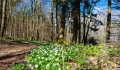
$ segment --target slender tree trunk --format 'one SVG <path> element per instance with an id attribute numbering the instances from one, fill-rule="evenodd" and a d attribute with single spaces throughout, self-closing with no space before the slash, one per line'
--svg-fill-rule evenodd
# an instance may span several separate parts
<path id="1" fill-rule="evenodd" d="M 86 44 L 86 37 L 85 39 L 86 34 L 86 30 L 85 17 L 85 0 L 83 0 L 83 23 L 84 21 L 83 28 L 83 40 L 85 46 Z"/>
<path id="2" fill-rule="evenodd" d="M 106 42 L 108 43 L 110 39 L 110 31 L 111 19 L 111 0 L 108 0 L 108 10 L 107 21 L 106 34 Z"/>
<path id="3" fill-rule="evenodd" d="M 11 6 L 11 1 L 9 1 L 9 26 L 10 24 L 9 29 L 9 36 L 12 37 L 11 32 L 11 12 L 12 14 L 11 9 L 12 11 Z"/>
<path id="4" fill-rule="evenodd" d="M 34 0 L 34 31 L 33 40 L 36 40 L 36 1 Z"/>
<path id="5" fill-rule="evenodd" d="M 60 32 L 59 39 L 64 39 L 64 35 L 65 27 L 65 18 L 66 6 L 66 1 L 64 0 L 62 2 L 62 12 L 61 23 Z"/>
<path id="6" fill-rule="evenodd" d="M 3 3 L 2 13 L 2 17 L 1 30 L 1 39 L 4 35 L 4 34 L 6 27 L 6 20 L 5 22 L 6 18 L 6 10 L 7 4 L 7 0 L 4 0 Z"/>
<path id="7" fill-rule="evenodd" d="M 53 19 L 53 0 L 51 0 L 51 24 L 52 28 L 51 26 L 52 30 L 52 31 L 51 35 L 52 33 L 51 37 L 52 42 L 53 40 L 53 34 L 54 30 L 53 26 L 54 28 Z"/>
<path id="8" fill-rule="evenodd" d="M 74 26 L 73 33 L 73 43 L 77 43 L 78 28 L 79 18 L 79 13 L 80 5 L 80 1 L 78 0 L 76 0 L 74 4 L 75 8 L 74 6 L 74 23 L 73 28 Z"/>
<path id="9" fill-rule="evenodd" d="M 39 17 L 38 22 L 39 20 L 38 29 L 38 34 L 39 36 L 38 35 L 38 40 L 40 40 L 40 35 L 39 31 L 40 33 L 40 29 L 41 19 L 41 0 L 40 0 L 39 11 Z"/>
<path id="10" fill-rule="evenodd" d="M 69 13 L 70 11 L 70 16 L 69 27 L 70 39 L 70 43 L 72 40 L 72 24 L 71 20 L 72 16 L 72 10 L 71 5 L 70 3 L 70 8 Z"/>
<path id="11" fill-rule="evenodd" d="M 58 42 L 59 32 L 59 27 L 58 18 L 57 14 L 58 16 L 58 0 L 56 0 L 56 32 L 57 36 L 56 39 Z"/>
<path id="12" fill-rule="evenodd" d="M 16 36 L 16 16 L 17 18 L 16 13 L 16 7 L 15 5 L 14 14 L 14 21 L 13 19 L 14 23 L 14 38 L 18 38 Z"/>
<path id="13" fill-rule="evenodd" d="M 87 41 L 88 35 L 90 27 L 91 18 L 93 10 L 93 8 L 96 4 L 97 2 L 97 0 L 94 4 L 94 6 L 92 4 L 93 4 L 93 0 L 92 0 L 91 4 L 90 9 L 89 11 L 89 6 L 88 8 L 88 15 L 90 15 L 89 19 L 88 22 L 86 35 L 86 43 Z M 90 12 L 90 14 L 89 13 Z"/>
<path id="14" fill-rule="evenodd" d="M 2 8 L 3 0 L 0 0 L 0 32 L 1 30 L 1 25 L 2 21 L 1 23 L 2 19 Z"/>
<path id="15" fill-rule="evenodd" d="M 29 24 L 28 26 L 29 21 L 28 14 L 29 14 L 28 9 L 28 4 L 29 6 L 28 2 L 30 1 L 27 0 L 27 39 L 29 39 L 28 34 L 29 36 Z"/>
<path id="16" fill-rule="evenodd" d="M 79 33 L 78 40 L 80 44 L 81 42 L 81 21 L 80 14 L 81 16 L 80 11 L 80 2 L 79 5 L 79 10 L 78 8 L 79 12 L 78 10 L 79 18 Z"/>
<path id="17" fill-rule="evenodd" d="M 11 20 L 12 24 L 11 22 L 11 38 L 12 36 L 14 40 L 14 25 L 13 27 L 14 21 L 14 16 L 12 14 Z M 11 14 L 15 13 L 14 12 L 14 10 L 12 8 Z"/>
<path id="18" fill-rule="evenodd" d="M 39 21 L 38 16 L 39 16 L 38 12 L 39 14 L 39 8 L 38 10 L 39 5 L 38 2 L 40 1 L 36 1 L 37 8 L 36 6 L 37 10 L 36 8 L 36 40 L 39 40 L 39 35 L 38 31 L 39 25 L 38 27 Z"/>
<path id="19" fill-rule="evenodd" d="M 24 11 L 25 13 L 25 8 L 24 8 L 23 12 L 22 16 L 23 15 L 22 19 L 23 23 L 22 21 L 23 25 L 22 27 L 23 33 L 22 31 L 23 37 L 24 40 L 25 38 L 25 22 L 24 18 L 25 20 L 24 16 L 25 18 Z"/>
<path id="20" fill-rule="evenodd" d="M 32 17 L 31 22 L 32 20 L 32 25 L 31 29 L 32 33 L 30 39 L 31 40 L 33 40 L 34 28 L 34 18 L 33 5 L 33 0 L 31 0 L 31 5 Z"/>

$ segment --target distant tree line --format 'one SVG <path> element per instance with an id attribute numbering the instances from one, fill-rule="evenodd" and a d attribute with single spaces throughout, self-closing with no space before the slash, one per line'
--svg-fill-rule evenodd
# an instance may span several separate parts
<path id="1" fill-rule="evenodd" d="M 30 40 L 37 40 L 50 41 L 55 42 L 59 40 L 57 39 L 62 39 L 66 40 L 69 39 L 68 41 L 72 42 L 73 43 L 84 43 L 85 46 L 88 42 L 88 34 L 90 30 L 91 17 L 93 17 L 93 10 L 96 5 L 100 0 L 0 0 L 0 35 L 2 39 L 4 36 L 8 36 L 14 39 L 18 39 L 18 38 Z M 108 0 L 108 14 L 107 18 L 106 37 L 106 41 L 107 43 L 110 39 L 110 33 L 111 15 L 111 0 Z M 114 8 L 119 9 L 120 9 L 119 2 L 119 0 L 115 0 L 115 4 L 116 3 Z M 49 4 L 47 3 L 51 4 L 51 7 L 46 5 Z"/>

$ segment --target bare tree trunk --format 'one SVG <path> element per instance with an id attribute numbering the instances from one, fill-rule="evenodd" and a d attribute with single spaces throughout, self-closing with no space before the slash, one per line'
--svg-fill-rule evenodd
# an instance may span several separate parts
<path id="1" fill-rule="evenodd" d="M 31 40 L 33 40 L 34 28 L 34 24 L 33 20 L 34 22 L 34 18 L 33 5 L 33 0 L 31 0 L 31 6 L 32 16 L 32 20 L 31 18 L 32 22 L 32 25 L 31 29 L 32 33 L 30 39 Z"/>
<path id="2" fill-rule="evenodd" d="M 23 20 L 22 24 L 23 22 L 22 31 L 23 29 L 22 35 L 23 33 L 23 40 L 25 37 L 25 22 L 24 18 L 25 14 L 24 16 L 25 9 L 24 7 L 23 13 L 22 16 L 23 14 L 22 20 L 23 18 L 22 22 Z"/>
<path id="3" fill-rule="evenodd" d="M 37 35 L 38 33 L 38 38 L 36 39 L 40 40 L 40 30 L 41 18 L 41 0 L 40 1 L 39 9 L 39 13 L 38 18 L 39 16 L 38 23 L 39 21 L 38 26 L 38 32 Z"/>
<path id="4" fill-rule="evenodd" d="M 108 0 L 108 10 L 107 21 L 106 34 L 106 42 L 108 43 L 110 39 L 110 31 L 111 19 L 111 0 Z"/>
<path id="5" fill-rule="evenodd" d="M 37 4 L 36 6 L 37 2 L 38 1 L 34 0 L 34 40 L 37 40 L 37 19 L 36 21 L 37 17 Z"/>
<path id="6" fill-rule="evenodd" d="M 73 33 L 73 43 L 77 43 L 78 28 L 79 18 L 79 13 L 80 5 L 80 1 L 78 0 L 76 0 L 74 4 L 75 8 L 74 6 L 74 23 L 73 28 L 74 26 Z"/>
<path id="7" fill-rule="evenodd" d="M 83 28 L 83 40 L 85 46 L 86 44 L 86 37 L 85 39 L 86 34 L 86 30 L 85 17 L 85 0 L 83 0 L 83 5 L 84 3 L 83 8 L 83 23 L 84 21 Z"/>
<path id="8" fill-rule="evenodd" d="M 56 39 L 58 42 L 59 32 L 59 27 L 58 18 L 57 14 L 58 16 L 58 0 L 56 0 L 56 35 L 57 35 Z"/>
<path id="9" fill-rule="evenodd" d="M 65 27 L 65 18 L 66 6 L 66 1 L 64 0 L 62 2 L 62 12 L 61 23 L 60 32 L 59 39 L 64 39 L 64 35 Z"/>
<path id="10" fill-rule="evenodd" d="M 79 32 L 78 30 L 79 34 L 77 35 L 79 35 L 78 38 L 78 42 L 81 43 L 81 21 L 80 14 L 81 16 L 80 11 L 80 1 L 79 4 L 79 10 L 78 8 L 79 19 L 78 24 L 79 22 Z"/>
<path id="11" fill-rule="evenodd" d="M 51 35 L 51 39 L 53 42 L 53 34 L 54 30 L 53 26 L 54 28 L 53 17 L 53 0 L 51 0 L 51 24 L 52 28 L 51 26 L 52 31 Z"/>
<path id="12" fill-rule="evenodd" d="M 69 13 L 70 11 L 70 16 L 69 27 L 70 39 L 70 43 L 72 40 L 72 24 L 71 20 L 72 16 L 72 12 L 71 9 L 72 11 L 71 5 L 70 3 L 70 9 Z"/>
<path id="13" fill-rule="evenodd" d="M 2 8 L 3 0 L 0 0 L 0 32 L 1 30 L 1 25 L 2 21 L 1 23 L 2 19 Z"/>
<path id="14" fill-rule="evenodd" d="M 7 0 L 4 0 L 3 3 L 2 13 L 2 17 L 1 30 L 1 39 L 4 35 L 4 34 L 6 27 L 6 20 L 5 22 L 6 18 L 6 12 Z"/>
<path id="15" fill-rule="evenodd" d="M 29 36 L 29 27 L 28 22 L 29 24 L 29 20 L 28 16 L 29 12 L 27 11 L 27 39 L 29 39 L 28 34 Z M 27 8 L 28 10 L 28 4 L 29 6 L 28 2 L 30 1 L 27 0 Z"/>

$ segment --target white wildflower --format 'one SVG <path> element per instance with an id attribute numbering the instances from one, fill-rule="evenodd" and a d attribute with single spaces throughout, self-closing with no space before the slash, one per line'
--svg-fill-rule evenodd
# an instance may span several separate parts
<path id="1" fill-rule="evenodd" d="M 48 60 L 46 57 L 46 62 Z"/>
<path id="2" fill-rule="evenodd" d="M 70 67 L 67 66 L 66 68 L 68 69 Z"/>
<path id="3" fill-rule="evenodd" d="M 59 54 L 58 54 L 59 56 L 61 55 Z"/>
<path id="4" fill-rule="evenodd" d="M 35 68 L 33 67 L 31 67 L 32 70 Z"/>
<path id="5" fill-rule="evenodd" d="M 60 70 L 61 70 L 60 66 L 59 69 Z"/>
<path id="6" fill-rule="evenodd" d="M 59 63 L 56 63 L 56 65 L 59 65 Z"/>
<path id="7" fill-rule="evenodd" d="M 48 64 L 47 64 L 46 67 L 47 70 L 50 65 Z"/>
<path id="8" fill-rule="evenodd" d="M 55 55 L 57 55 L 57 52 L 55 52 Z"/>
<path id="9" fill-rule="evenodd" d="M 41 58 L 44 59 L 44 57 Z"/>
<path id="10" fill-rule="evenodd" d="M 51 58 L 48 59 L 51 60 Z"/>
<path id="11" fill-rule="evenodd" d="M 36 58 L 35 61 L 37 60 Z"/>
<path id="12" fill-rule="evenodd" d="M 71 56 L 68 57 L 71 58 Z"/>
<path id="13" fill-rule="evenodd" d="M 50 56 L 52 56 L 51 53 Z"/>
<path id="14" fill-rule="evenodd" d="M 58 58 L 56 59 L 54 60 L 56 61 L 60 59 Z"/>
<path id="15" fill-rule="evenodd" d="M 41 64 L 41 61 L 38 63 Z"/>
<path id="16" fill-rule="evenodd" d="M 55 64 L 54 62 L 53 66 L 57 65 Z"/>
<path id="17" fill-rule="evenodd" d="M 29 68 L 30 67 L 33 65 L 29 64 Z"/>
<path id="18" fill-rule="evenodd" d="M 38 65 L 36 63 L 35 68 L 38 68 Z"/>

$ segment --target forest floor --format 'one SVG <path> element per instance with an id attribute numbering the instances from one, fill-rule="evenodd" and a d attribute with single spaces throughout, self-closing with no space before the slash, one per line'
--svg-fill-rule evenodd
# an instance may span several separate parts
<path id="1" fill-rule="evenodd" d="M 9 68 L 10 68 L 16 64 L 21 63 L 25 63 L 25 61 L 23 59 L 28 52 L 29 54 L 31 50 L 34 49 L 39 46 L 38 44 L 24 43 L 18 43 L 10 41 L 7 42 L 0 40 L 0 70 L 5 70 Z"/>
<path id="2" fill-rule="evenodd" d="M 36 42 L 38 41 L 32 41 L 31 43 L 29 42 L 24 42 L 20 40 L 21 41 L 17 41 L 16 39 L 16 42 L 11 40 L 6 41 L 0 40 L 0 70 L 5 70 L 9 69 L 17 64 L 23 63 L 24 64 L 28 63 L 24 60 L 24 58 L 25 56 L 31 52 L 29 51 L 33 51 L 32 50 L 37 48 L 38 47 L 43 44 L 46 44 L 44 43 L 39 42 L 41 41 Z M 116 56 L 114 55 L 107 55 L 108 53 L 103 52 L 101 57 L 100 58 L 101 62 L 102 60 L 102 64 L 98 65 L 101 67 L 101 70 L 120 70 L 120 56 L 117 55 L 120 55 L 120 52 L 118 52 Z M 106 45 L 104 46 L 106 47 L 101 49 L 99 50 L 101 51 L 105 51 L 105 48 L 106 48 L 110 48 L 111 47 Z M 119 49 L 120 47 L 120 45 L 116 45 L 118 46 L 114 46 L 114 48 Z M 76 64 L 71 64 L 75 67 L 76 67 Z M 114 52 L 111 52 L 111 54 L 114 54 Z M 109 67 L 109 64 L 112 64 L 112 66 L 110 65 Z M 98 58 L 97 61 L 99 60 Z M 112 51 L 114 51 L 113 49 Z M 119 62 L 118 60 L 119 58 Z"/>

